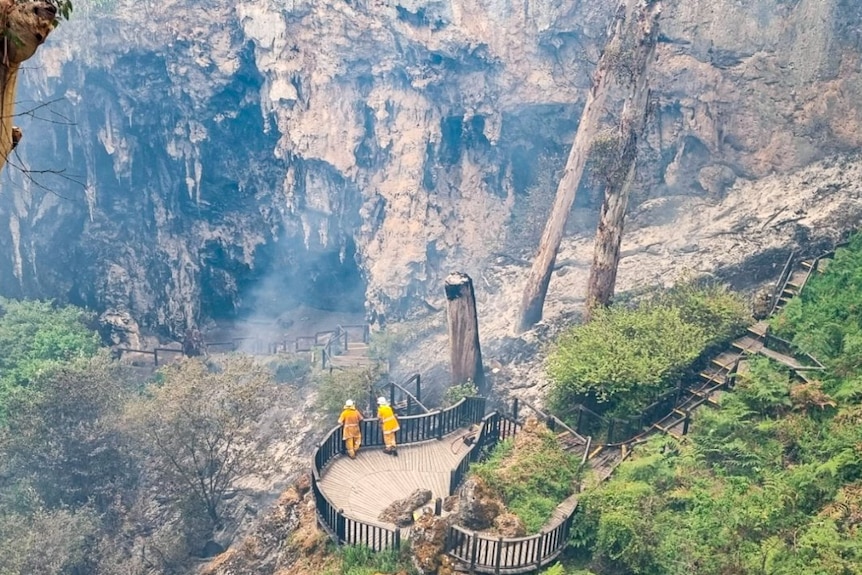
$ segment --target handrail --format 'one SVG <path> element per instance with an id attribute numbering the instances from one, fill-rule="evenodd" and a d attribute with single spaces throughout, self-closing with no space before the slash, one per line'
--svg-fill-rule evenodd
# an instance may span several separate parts
<path id="1" fill-rule="evenodd" d="M 795 359 L 802 357 L 815 365 L 802 366 L 802 369 L 817 370 L 826 368 L 822 363 L 809 353 L 795 347 L 791 342 L 771 333 L 767 333 L 766 338 L 767 342 L 772 341 L 778 342 L 783 347 L 793 355 Z"/>
<path id="2" fill-rule="evenodd" d="M 571 511 L 548 529 L 530 536 L 511 538 L 489 535 L 473 531 L 469 531 L 457 525 L 450 526 L 447 530 L 445 545 L 448 553 L 469 567 L 470 572 L 487 573 L 511 575 L 534 572 L 548 565 L 559 556 L 568 543 L 570 530 L 578 507 L 576 502 Z M 577 497 L 576 493 L 562 503 L 569 503 Z"/>
<path id="3" fill-rule="evenodd" d="M 521 399 L 516 399 L 517 402 L 526 406 L 545 420 L 553 419 L 555 421 L 555 425 L 561 426 L 575 437 L 586 443 L 588 438 L 579 434 L 579 433 L 570 427 L 564 422 L 553 414 L 548 415 L 525 400 Z"/>
<path id="4" fill-rule="evenodd" d="M 401 391 L 407 398 L 408 402 L 408 412 L 409 410 L 409 406 L 414 405 L 418 406 L 424 413 L 429 413 L 432 411 L 427 407 L 413 394 L 403 386 L 394 382 L 390 381 L 389 382 L 381 383 L 376 387 L 372 389 L 371 395 L 373 401 L 373 396 L 377 393 L 382 392 L 386 387 L 390 387 L 389 400 L 391 405 L 395 406 L 394 394 L 395 396 L 394 390 L 397 389 Z"/>
<path id="5" fill-rule="evenodd" d="M 338 325 L 333 333 L 328 338 L 322 350 L 322 366 L 325 370 L 327 363 L 332 364 L 333 353 L 332 350 L 333 344 L 344 336 L 344 347 L 346 351 L 348 345 L 347 334 L 343 329 L 341 325 Z"/>
<path id="6" fill-rule="evenodd" d="M 796 255 L 796 251 L 793 250 L 787 260 L 783 269 L 776 282 L 771 298 L 769 312 L 769 316 L 773 315 L 776 309 L 781 296 L 789 280 L 791 274 L 792 264 Z"/>
<path id="7" fill-rule="evenodd" d="M 341 425 L 332 428 L 314 450 L 312 457 L 312 483 L 318 520 L 337 543 L 359 544 L 366 545 L 376 550 L 400 546 L 400 529 L 393 530 L 380 524 L 350 518 L 341 510 L 336 508 L 317 485 L 326 466 L 343 451 Z M 479 397 L 467 397 L 445 410 L 400 418 L 399 444 L 403 445 L 438 439 L 468 424 L 474 424 L 483 420 L 486 399 Z M 367 447 L 383 446 L 382 433 L 378 419 L 369 419 L 362 422 L 363 445 Z"/>

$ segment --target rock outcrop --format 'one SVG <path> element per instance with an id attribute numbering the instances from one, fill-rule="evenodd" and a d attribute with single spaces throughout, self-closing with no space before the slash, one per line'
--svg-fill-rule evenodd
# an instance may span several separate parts
<path id="1" fill-rule="evenodd" d="M 406 498 L 394 502 L 389 505 L 383 510 L 378 518 L 379 520 L 392 523 L 399 527 L 406 527 L 414 522 L 413 512 L 422 507 L 432 499 L 432 491 L 425 489 L 418 489 Z"/>
<path id="2" fill-rule="evenodd" d="M 14 176 L 0 197 L 0 293 L 56 298 L 86 305 L 176 337 L 209 317 L 252 311 L 274 315 L 284 306 L 305 302 L 362 309 L 363 303 L 392 319 L 426 307 L 444 276 L 456 267 L 480 278 L 498 253 L 522 254 L 531 252 L 569 143 L 612 5 L 600 0 L 501 3 L 495 0 L 373 1 L 241 0 L 138 2 L 82 3 L 74 20 L 54 33 L 22 80 L 22 97 L 52 104 L 25 124 L 26 137 L 16 151 L 34 174 Z M 656 64 L 656 105 L 640 190 L 632 206 L 672 194 L 718 201 L 740 177 L 747 180 L 795 170 L 827 154 L 857 148 L 862 137 L 861 4 L 852 0 L 716 0 L 672 4 L 661 21 L 665 33 Z M 595 199 L 586 186 L 577 201 L 571 231 L 589 231 Z M 46 169 L 65 170 L 52 180 Z"/>
<path id="3" fill-rule="evenodd" d="M 459 492 L 459 498 L 457 518 L 458 524 L 473 530 L 485 530 L 492 526 L 496 517 L 503 512 L 504 506 L 496 495 L 480 477 L 473 475 L 466 479 Z"/>

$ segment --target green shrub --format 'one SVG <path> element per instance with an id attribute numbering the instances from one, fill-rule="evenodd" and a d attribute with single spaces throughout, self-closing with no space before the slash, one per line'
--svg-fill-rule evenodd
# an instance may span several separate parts
<path id="1" fill-rule="evenodd" d="M 847 247 L 838 249 L 825 274 L 812 274 L 801 296 L 791 300 L 780 315 L 770 323 L 776 334 L 792 341 L 794 345 L 816 357 L 834 369 L 837 376 L 845 377 L 862 373 L 862 234 L 855 234 Z"/>
<path id="2" fill-rule="evenodd" d="M 319 371 L 312 374 L 312 384 L 318 393 L 316 403 L 319 409 L 328 414 L 336 416 L 341 412 L 346 400 L 352 399 L 360 410 L 370 396 L 373 388 L 381 379 L 380 369 L 376 367 L 357 367 L 326 371 Z M 374 417 L 374 414 L 362 413 L 367 417 Z"/>
<path id="3" fill-rule="evenodd" d="M 50 302 L 34 301 L 20 301 L 0 299 L 0 422 L 4 419 L 6 399 L 9 395 L 18 393 L 42 373 L 61 364 L 77 358 L 91 357 L 98 351 L 100 344 L 97 334 L 87 326 L 94 320 L 92 314 L 74 306 L 59 307 Z"/>
<path id="4" fill-rule="evenodd" d="M 469 381 L 456 385 L 452 385 L 445 390 L 443 400 L 443 406 L 448 407 L 453 405 L 465 398 L 478 396 L 478 388 L 470 379 Z"/>
<path id="5" fill-rule="evenodd" d="M 395 550 L 391 549 L 377 553 L 364 546 L 345 546 L 340 549 L 341 566 L 340 575 L 374 575 L 378 573 L 416 573 L 415 569 L 411 563 L 406 549 Z"/>
<path id="6" fill-rule="evenodd" d="M 369 337 L 368 352 L 370 357 L 382 362 L 387 362 L 391 360 L 398 347 L 401 342 L 400 336 L 392 330 L 385 330 L 384 331 L 372 332 Z"/>
<path id="7" fill-rule="evenodd" d="M 507 440 L 498 445 L 486 462 L 471 465 L 471 472 L 479 476 L 495 491 L 499 494 L 509 510 L 520 518 L 529 532 L 538 532 L 550 518 L 557 505 L 574 492 L 579 475 L 579 460 L 564 451 L 553 433 L 542 425 L 534 428 L 524 428 L 515 440 Z"/>
<path id="8" fill-rule="evenodd" d="M 312 365 L 308 358 L 297 355 L 289 354 L 279 354 L 278 356 L 268 361 L 267 366 L 270 370 L 276 383 L 299 383 L 309 376 L 312 370 Z"/>
<path id="9" fill-rule="evenodd" d="M 604 410 L 615 416 L 623 417 L 637 414 L 664 392 L 674 387 L 679 379 L 709 347 L 724 343 L 734 336 L 747 321 L 746 307 L 739 297 L 720 287 L 687 284 L 645 300 L 635 308 L 615 307 L 597 310 L 590 323 L 572 328 L 560 337 L 548 360 L 548 371 L 553 383 L 550 400 L 557 410 L 565 412 L 570 404 L 589 396 L 604 404 Z"/>

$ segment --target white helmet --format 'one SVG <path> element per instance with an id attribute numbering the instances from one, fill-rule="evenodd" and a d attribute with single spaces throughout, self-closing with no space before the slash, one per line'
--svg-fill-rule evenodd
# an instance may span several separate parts
<path id="1" fill-rule="evenodd" d="M 388 405 L 388 402 L 385 397 L 381 396 L 377 398 L 377 404 L 380 405 Z"/>
<path id="2" fill-rule="evenodd" d="M 345 401 L 344 407 L 346 408 L 350 407 L 354 407 L 354 401 L 350 399 L 349 399 Z"/>

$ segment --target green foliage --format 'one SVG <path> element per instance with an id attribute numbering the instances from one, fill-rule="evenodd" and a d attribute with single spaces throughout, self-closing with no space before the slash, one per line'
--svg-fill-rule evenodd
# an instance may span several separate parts
<path id="1" fill-rule="evenodd" d="M 68 364 L 55 366 L 42 374 L 32 385 L 31 394 L 12 398 L 6 427 L 0 431 L 0 443 L 7 473 L 30 484 L 42 502 L 50 508 L 89 505 L 101 513 L 134 487 L 137 473 L 135 461 L 117 427 L 117 419 L 131 393 L 122 383 L 117 365 L 108 359 L 105 353 L 91 358 L 82 358 Z"/>
<path id="2" fill-rule="evenodd" d="M 764 415 L 778 415 L 789 409 L 793 405 L 790 398 L 791 380 L 789 372 L 785 369 L 762 357 L 756 357 L 750 359 L 747 363 L 748 368 L 747 372 L 738 376 L 736 380 L 737 397 L 752 411 Z"/>
<path id="3" fill-rule="evenodd" d="M 295 384 L 301 382 L 311 374 L 312 369 L 312 365 L 308 358 L 292 354 L 279 354 L 275 357 L 267 362 L 267 366 L 272 374 L 273 378 L 276 383 L 290 383 Z"/>
<path id="4" fill-rule="evenodd" d="M 0 509 L 0 572 L 4 575 L 62 575 L 93 572 L 89 561 L 94 545 L 94 537 L 98 529 L 98 520 L 95 513 L 87 509 L 73 511 L 65 509 L 49 510 L 40 508 L 29 514 L 10 513 L 6 510 Z"/>
<path id="5" fill-rule="evenodd" d="M 0 422 L 5 416 L 7 402 L 10 396 L 26 392 L 24 388 L 41 374 L 63 363 L 77 358 L 93 356 L 99 348 L 98 335 L 87 326 L 92 320 L 92 315 L 79 308 L 72 306 L 59 307 L 50 302 L 32 301 L 20 301 L 0 299 Z"/>
<path id="6" fill-rule="evenodd" d="M 579 460 L 565 452 L 561 447 L 555 435 L 542 425 L 534 428 L 524 428 L 515 441 L 509 440 L 500 444 L 486 461 L 471 466 L 470 471 L 480 477 L 495 491 L 499 494 L 509 510 L 522 520 L 528 532 L 537 533 L 550 518 L 557 505 L 574 492 L 579 476 Z"/>
<path id="7" fill-rule="evenodd" d="M 791 384 L 786 370 L 760 358 L 752 361 L 732 393 L 724 394 L 720 410 L 702 409 L 696 413 L 693 429 L 684 445 L 656 437 L 640 447 L 635 458 L 622 464 L 609 482 L 582 496 L 571 534 L 571 545 L 590 551 L 592 570 L 601 575 L 625 573 L 656 575 L 722 575 L 728 573 L 771 573 L 785 575 L 855 574 L 862 554 L 862 536 L 853 518 L 862 508 L 862 405 L 834 401 L 836 409 L 791 411 Z"/>
<path id="8" fill-rule="evenodd" d="M 351 399 L 361 411 L 363 406 L 371 395 L 373 387 L 379 382 L 382 376 L 379 367 L 355 367 L 329 371 L 319 371 L 312 374 L 312 384 L 317 392 L 316 404 L 321 411 L 336 418 L 340 414 L 346 400 Z"/>
<path id="9" fill-rule="evenodd" d="M 454 405 L 463 399 L 469 397 L 474 397 L 478 396 L 478 388 L 471 379 L 461 384 L 449 386 L 444 393 L 443 402 L 444 407 L 448 407 Z"/>
<path id="10" fill-rule="evenodd" d="M 208 365 L 197 359 L 185 359 L 163 368 L 164 384 L 149 387 L 145 394 L 128 406 L 126 416 L 130 432 L 140 438 L 149 458 L 149 464 L 164 495 L 176 501 L 191 500 L 217 526 L 220 522 L 225 494 L 241 479 L 267 470 L 271 464 L 263 451 L 271 438 L 263 434 L 258 423 L 272 401 L 274 389 L 269 371 L 245 356 L 229 356 L 219 365 Z"/>
<path id="11" fill-rule="evenodd" d="M 347 546 L 340 548 L 339 553 L 341 561 L 340 575 L 374 575 L 380 573 L 405 573 L 416 574 L 415 569 L 412 565 L 406 548 L 401 550 L 388 550 L 381 552 L 375 552 L 364 546 Z"/>
<path id="12" fill-rule="evenodd" d="M 855 374 L 862 375 L 862 234 L 857 234 L 851 240 L 848 246 L 837 251 L 825 274 L 813 273 L 801 296 L 790 301 L 780 316 L 771 322 L 775 332 L 828 365 L 839 377 L 849 377 Z"/>
<path id="13" fill-rule="evenodd" d="M 401 337 L 395 331 L 389 330 L 372 332 L 369 337 L 368 350 L 369 356 L 381 362 L 387 362 L 391 359 L 401 343 Z"/>
<path id="14" fill-rule="evenodd" d="M 585 396 L 592 396 L 617 417 L 637 414 L 665 391 L 673 387 L 678 379 L 701 355 L 705 349 L 730 340 L 748 320 L 743 301 L 722 287 L 685 284 L 679 287 L 644 301 L 634 309 L 618 306 L 597 310 L 591 323 L 574 327 L 560 337 L 548 361 L 548 371 L 554 383 L 550 400 L 558 410 L 565 411 L 567 405 Z"/>

